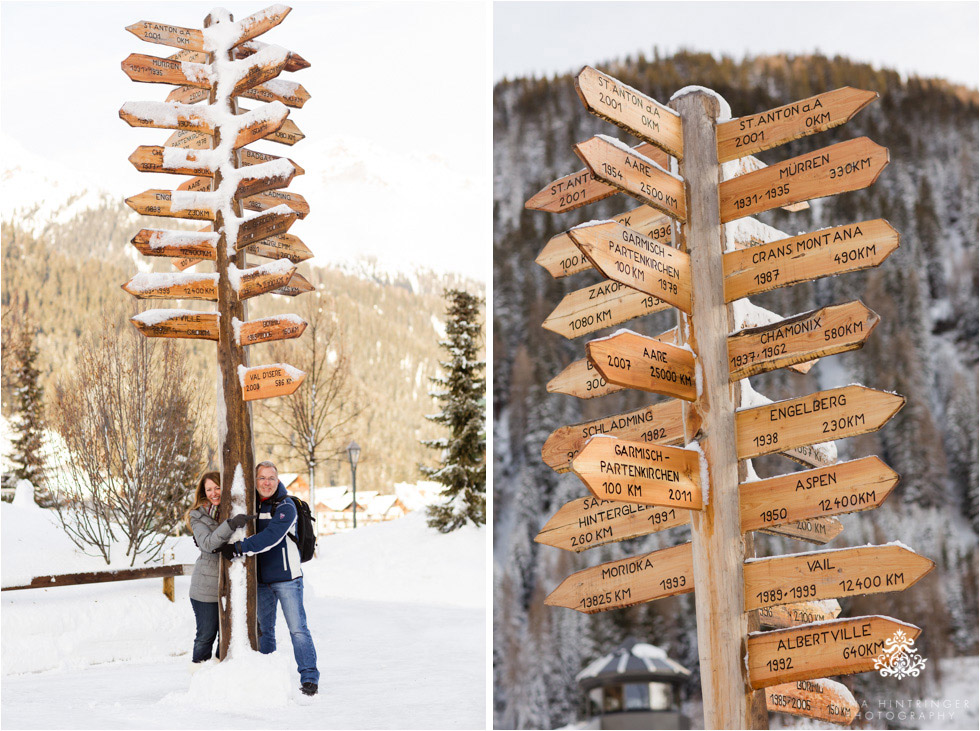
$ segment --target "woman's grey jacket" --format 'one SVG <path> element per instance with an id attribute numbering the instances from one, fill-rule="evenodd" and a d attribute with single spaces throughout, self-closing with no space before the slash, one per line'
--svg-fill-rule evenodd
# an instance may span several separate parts
<path id="1" fill-rule="evenodd" d="M 209 515 L 206 507 L 200 507 L 190 512 L 190 521 L 194 537 L 201 553 L 195 564 L 189 593 L 191 599 L 204 602 L 217 602 L 219 598 L 219 571 L 221 554 L 211 552 L 228 542 L 233 532 L 227 521 L 220 524 Z"/>

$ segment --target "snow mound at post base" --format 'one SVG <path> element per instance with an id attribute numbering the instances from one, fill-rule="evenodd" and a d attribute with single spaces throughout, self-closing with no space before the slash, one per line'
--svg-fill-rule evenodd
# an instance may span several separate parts
<path id="1" fill-rule="evenodd" d="M 242 652 L 221 662 L 211 661 L 207 663 L 191 677 L 188 691 L 184 693 L 170 693 L 159 702 L 165 706 L 171 703 L 205 707 L 213 711 L 235 713 L 265 713 L 268 709 L 290 705 L 294 691 L 299 692 L 298 682 L 294 689 L 292 652 L 276 651 L 267 655 L 251 651 Z"/>

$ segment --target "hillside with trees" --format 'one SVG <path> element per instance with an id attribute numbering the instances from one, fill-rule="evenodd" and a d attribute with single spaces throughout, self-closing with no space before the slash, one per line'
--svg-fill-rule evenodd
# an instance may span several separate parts
<path id="1" fill-rule="evenodd" d="M 977 654 L 978 93 L 940 81 L 910 78 L 838 57 L 809 56 L 732 59 L 683 52 L 669 57 L 639 57 L 592 65 L 664 103 L 678 88 L 695 84 L 713 88 L 730 103 L 733 117 L 758 112 L 846 85 L 876 91 L 881 97 L 843 126 L 758 154 L 768 164 L 862 135 L 889 149 L 891 162 L 871 188 L 813 201 L 806 211 L 761 213 L 758 220 L 791 234 L 885 217 L 901 234 L 901 247 L 877 268 L 780 289 L 753 298 L 754 303 L 785 316 L 858 298 L 882 318 L 864 349 L 820 361 L 805 375 L 784 370 L 752 377 L 752 387 L 775 401 L 855 382 L 905 395 L 907 406 L 881 431 L 837 442 L 841 461 L 875 453 L 902 476 L 899 485 L 880 509 L 840 517 L 845 529 L 827 548 L 901 540 L 937 563 L 936 569 L 909 591 L 840 600 L 844 616 L 884 613 L 924 629 L 916 645 L 929 660 L 927 678 L 903 680 L 903 697 L 915 697 L 927 682 L 940 682 L 939 659 Z M 688 595 L 589 616 L 542 604 L 546 595 L 575 570 L 690 540 L 687 527 L 573 554 L 534 543 L 534 535 L 561 505 L 588 492 L 573 474 L 558 475 L 541 461 L 542 442 L 558 427 L 638 408 L 660 398 L 630 390 L 587 401 L 545 391 L 547 382 L 572 361 L 584 357 L 584 341 L 611 333 L 605 330 L 570 342 L 540 326 L 565 294 L 598 281 L 595 270 L 556 280 L 533 261 L 550 237 L 581 222 L 608 218 L 639 204 L 621 194 L 563 215 L 525 210 L 524 201 L 554 179 L 583 168 L 571 146 L 600 132 L 636 145 L 637 139 L 584 111 L 569 74 L 561 77 L 504 80 L 494 87 L 494 308 L 493 312 L 494 454 L 494 718 L 499 727 L 554 728 L 576 721 L 581 697 L 573 678 L 589 662 L 632 635 L 658 645 L 693 672 L 687 699 L 698 707 L 698 668 L 693 596 Z M 816 550 L 819 546 L 757 533 L 756 548 L 761 556 Z M 843 679 L 859 700 L 886 692 L 883 678 L 868 673 Z M 670 310 L 622 325 L 652 336 L 677 324 Z M 803 469 L 780 455 L 753 460 L 760 478 Z"/>

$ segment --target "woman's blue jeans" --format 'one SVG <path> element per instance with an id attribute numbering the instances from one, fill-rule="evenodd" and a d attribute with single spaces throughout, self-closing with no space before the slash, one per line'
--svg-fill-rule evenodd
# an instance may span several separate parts
<path id="1" fill-rule="evenodd" d="M 190 598 L 196 621 L 196 634 L 193 648 L 192 661 L 196 663 L 206 661 L 212 657 L 212 649 L 219 630 L 219 619 L 218 602 L 203 602 Z"/>

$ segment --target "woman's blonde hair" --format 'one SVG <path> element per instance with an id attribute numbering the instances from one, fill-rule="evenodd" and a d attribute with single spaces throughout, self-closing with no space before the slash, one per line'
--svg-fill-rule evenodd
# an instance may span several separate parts
<path id="1" fill-rule="evenodd" d="M 205 491 L 205 482 L 209 479 L 220 486 L 221 482 L 219 471 L 210 471 L 203 474 L 199 481 L 195 491 L 194 499 L 191 506 L 185 514 L 185 521 L 188 529 L 193 530 L 190 521 L 190 513 L 201 506 L 210 504 Z"/>

